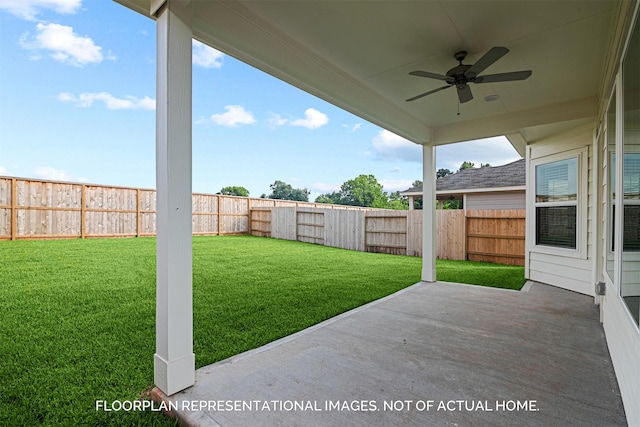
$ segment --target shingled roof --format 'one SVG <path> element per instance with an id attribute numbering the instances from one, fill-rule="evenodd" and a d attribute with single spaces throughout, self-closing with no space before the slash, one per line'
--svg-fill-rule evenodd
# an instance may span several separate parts
<path id="1" fill-rule="evenodd" d="M 516 161 L 502 166 L 466 169 L 436 180 L 436 191 L 456 191 L 470 189 L 477 189 L 507 187 L 525 186 L 526 182 L 526 170 L 525 159 L 521 159 Z M 422 186 L 413 187 L 401 193 L 411 193 L 422 192 Z"/>

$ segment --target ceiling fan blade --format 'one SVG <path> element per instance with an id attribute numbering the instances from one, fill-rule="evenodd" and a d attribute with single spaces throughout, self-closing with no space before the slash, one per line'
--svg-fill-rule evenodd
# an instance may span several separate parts
<path id="1" fill-rule="evenodd" d="M 466 85 L 463 85 L 457 86 L 457 90 L 460 103 L 465 103 L 472 100 L 473 96 L 471 90 L 469 86 L 465 84 Z"/>
<path id="2" fill-rule="evenodd" d="M 413 97 L 406 100 L 406 102 L 410 102 L 423 97 L 451 87 L 451 85 L 447 85 L 421 94 Z"/>
<path id="3" fill-rule="evenodd" d="M 493 47 L 482 57 L 465 72 L 465 76 L 469 78 L 473 78 L 479 74 L 495 62 L 501 58 L 509 52 L 509 49 L 502 47 Z"/>
<path id="4" fill-rule="evenodd" d="M 472 80 L 475 83 L 487 83 L 500 82 L 511 81 L 524 80 L 531 76 L 532 72 L 530 69 L 525 71 L 511 72 L 504 73 L 479 76 Z"/>
<path id="5" fill-rule="evenodd" d="M 429 78 L 445 81 L 449 83 L 453 83 L 455 78 L 435 73 L 417 70 L 409 73 L 411 75 Z"/>

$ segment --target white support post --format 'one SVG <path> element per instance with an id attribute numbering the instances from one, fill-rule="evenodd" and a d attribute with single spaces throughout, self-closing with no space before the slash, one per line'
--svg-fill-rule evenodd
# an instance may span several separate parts
<path id="1" fill-rule="evenodd" d="M 415 209 L 414 204 L 414 196 L 410 195 L 409 198 L 409 209 L 410 211 Z"/>
<path id="2" fill-rule="evenodd" d="M 422 258 L 423 262 L 422 275 L 422 281 L 429 282 L 436 282 L 436 267 L 435 263 L 437 252 L 436 206 L 436 148 L 431 146 L 423 145 L 423 239 Z"/>
<path id="3" fill-rule="evenodd" d="M 195 381 L 195 357 L 193 351 L 192 273 L 192 106 L 192 45 L 191 0 L 167 0 L 163 2 L 153 1 L 151 7 L 156 9 L 157 27 L 156 160 L 157 206 L 156 211 L 157 224 L 156 331 L 156 352 L 154 356 L 154 383 L 168 396 L 193 385 Z"/>

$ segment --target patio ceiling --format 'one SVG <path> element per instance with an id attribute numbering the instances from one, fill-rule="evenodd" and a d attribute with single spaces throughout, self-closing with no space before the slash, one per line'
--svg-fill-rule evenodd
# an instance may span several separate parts
<path id="1" fill-rule="evenodd" d="M 193 1 L 193 32 L 194 38 L 416 143 L 435 145 L 506 134 L 522 155 L 526 143 L 585 121 L 595 121 L 600 84 L 605 72 L 604 66 L 618 2 L 604 1 L 327 1 L 308 0 L 215 1 Z M 411 70 L 424 70 L 442 74 L 457 64 L 452 53 L 465 49 L 470 53 L 464 63 L 472 64 L 493 46 L 506 46 L 511 52 L 485 70 L 486 74 L 532 69 L 533 75 L 525 81 L 472 85 L 473 101 L 461 105 L 459 116 L 456 89 L 448 89 L 412 102 L 405 99 L 441 86 L 444 82 L 408 75 Z M 115 0 L 149 17 L 152 6 L 163 0 Z M 499 94 L 498 102 L 485 102 L 483 97 Z"/>

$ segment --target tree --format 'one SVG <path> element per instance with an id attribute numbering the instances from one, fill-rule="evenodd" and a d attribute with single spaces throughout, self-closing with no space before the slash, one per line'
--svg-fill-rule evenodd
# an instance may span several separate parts
<path id="1" fill-rule="evenodd" d="M 385 208 L 388 204 L 388 199 L 383 190 L 383 186 L 378 182 L 374 175 L 366 175 L 362 174 L 357 177 L 342 184 L 340 194 L 341 204 L 356 206 L 372 207 L 377 208 Z"/>
<path id="2" fill-rule="evenodd" d="M 482 162 L 480 167 L 483 168 L 491 167 L 492 166 L 488 163 L 484 164 Z"/>
<path id="3" fill-rule="evenodd" d="M 458 172 L 463 170 L 468 169 L 474 168 L 474 163 L 468 161 L 464 161 L 461 165 L 458 171 Z"/>
<path id="4" fill-rule="evenodd" d="M 223 187 L 218 194 L 235 196 L 239 196 L 248 197 L 249 195 L 249 191 L 245 188 L 241 186 L 230 186 L 226 187 Z"/>
<path id="5" fill-rule="evenodd" d="M 387 194 L 383 191 L 383 187 L 377 180 L 374 175 L 366 175 L 362 174 L 355 178 L 347 181 L 342 184 L 339 192 L 323 194 L 316 198 L 316 203 L 326 203 L 377 208 L 384 208 L 401 209 L 402 201 L 403 198 L 399 194 L 391 195 L 391 201 Z M 408 208 L 408 201 L 406 205 Z"/>
<path id="6" fill-rule="evenodd" d="M 341 204 L 340 201 L 340 193 L 335 192 L 331 192 L 333 193 L 322 194 L 318 196 L 315 200 L 315 203 L 334 204 Z"/>
<path id="7" fill-rule="evenodd" d="M 443 210 L 447 210 L 462 209 L 463 205 L 462 204 L 462 200 L 444 200 L 442 203 L 442 208 Z"/>
<path id="8" fill-rule="evenodd" d="M 436 177 L 437 179 L 442 178 L 449 175 L 453 174 L 453 172 L 451 170 L 442 168 L 436 172 Z"/>
<path id="9" fill-rule="evenodd" d="M 308 202 L 310 192 L 306 188 L 300 189 L 294 189 L 291 185 L 286 183 L 282 181 L 277 180 L 272 184 L 270 186 L 272 193 L 266 197 L 272 199 L 278 199 L 298 201 L 303 201 Z"/>
<path id="10" fill-rule="evenodd" d="M 401 196 L 399 191 L 389 193 L 388 204 L 388 208 L 396 210 L 407 210 L 409 207 L 409 202 L 407 197 Z"/>

